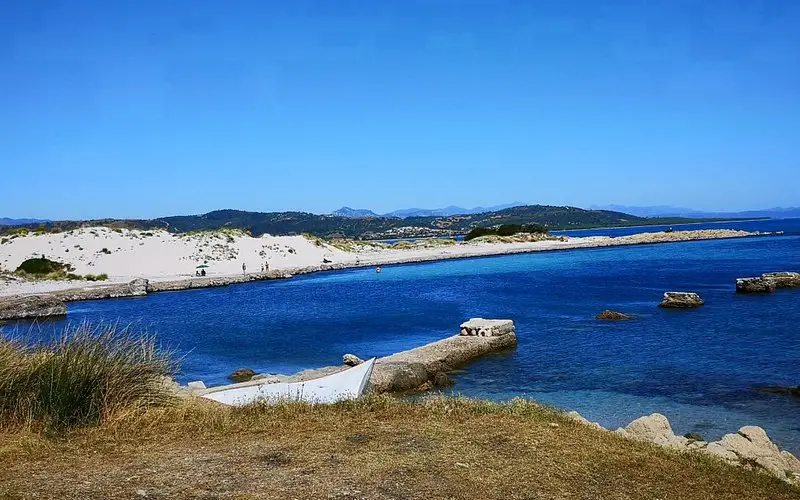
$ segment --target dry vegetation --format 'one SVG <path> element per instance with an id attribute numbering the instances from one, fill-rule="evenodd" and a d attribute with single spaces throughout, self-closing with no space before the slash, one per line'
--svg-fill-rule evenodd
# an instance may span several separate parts
<path id="1" fill-rule="evenodd" d="M 506 405 L 455 399 L 434 399 L 418 405 L 385 397 L 370 397 L 361 401 L 324 407 L 293 404 L 236 409 L 217 407 L 211 403 L 185 402 L 173 407 L 143 411 L 54 438 L 25 432 L 10 432 L 0 437 L 0 498 L 303 498 L 378 498 L 382 499 L 451 498 L 538 498 L 787 499 L 800 497 L 798 490 L 770 476 L 728 466 L 710 457 L 678 454 L 652 445 L 632 441 L 576 423 L 555 411 L 523 400 Z"/>
<path id="2" fill-rule="evenodd" d="M 437 398 L 415 403 L 380 395 L 330 406 L 290 404 L 228 408 L 206 400 L 172 398 L 161 378 L 175 369 L 169 357 L 156 349 L 151 337 L 138 338 L 110 327 L 93 329 L 85 325 L 50 345 L 0 341 L 0 499 L 45 498 L 160 498 L 303 499 L 572 498 L 779 499 L 800 498 L 800 491 L 773 477 L 729 466 L 709 456 L 682 454 L 649 444 L 636 442 L 580 424 L 556 410 L 521 400 L 502 405 L 465 399 Z"/>

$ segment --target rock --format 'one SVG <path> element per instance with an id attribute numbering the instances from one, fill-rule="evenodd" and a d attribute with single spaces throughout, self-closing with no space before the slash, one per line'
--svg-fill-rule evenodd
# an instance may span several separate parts
<path id="1" fill-rule="evenodd" d="M 654 413 L 650 415 L 641 417 L 631 422 L 624 430 L 623 434 L 631 438 L 677 449 L 685 449 L 689 440 L 682 436 L 675 435 L 668 420 L 664 415 L 658 413 Z"/>
<path id="2" fill-rule="evenodd" d="M 666 308 L 695 308 L 704 305 L 704 302 L 697 293 L 691 292 L 665 292 L 663 300 L 659 305 L 659 307 Z"/>
<path id="3" fill-rule="evenodd" d="M 734 464 L 751 468 L 761 469 L 783 480 L 791 480 L 794 474 L 800 474 L 800 462 L 791 454 L 785 451 L 780 451 L 776 445 L 772 442 L 762 428 L 755 426 L 747 426 L 742 428 L 735 434 L 726 434 L 721 440 L 709 443 L 704 450 L 705 452 L 722 458 Z"/>
<path id="4" fill-rule="evenodd" d="M 277 375 L 271 374 L 256 374 L 249 380 L 254 381 L 259 380 L 267 384 L 279 383 L 281 380 Z"/>
<path id="5" fill-rule="evenodd" d="M 205 390 L 206 388 L 204 382 L 200 381 L 192 381 L 187 384 L 188 389 L 199 390 Z"/>
<path id="6" fill-rule="evenodd" d="M 591 426 L 596 428 L 600 430 L 607 430 L 596 422 L 592 422 L 587 419 L 581 415 L 576 411 L 569 411 L 566 415 L 570 418 L 585 425 Z"/>
<path id="7" fill-rule="evenodd" d="M 776 288 L 800 288 L 800 273 L 796 272 L 773 272 L 761 274 L 763 279 L 767 279 L 774 282 Z"/>
<path id="8" fill-rule="evenodd" d="M 67 313 L 65 302 L 56 297 L 51 295 L 32 295 L 30 296 L 18 296 L 0 299 L 0 320 L 8 320 L 38 318 L 65 316 Z"/>
<path id="9" fill-rule="evenodd" d="M 685 439 L 686 438 L 690 441 L 704 441 L 703 437 L 697 433 L 691 432 L 684 434 Z"/>
<path id="10" fill-rule="evenodd" d="M 439 388 L 444 388 L 453 386 L 454 384 L 453 380 L 444 372 L 439 372 L 434 375 L 432 381 L 433 386 Z"/>
<path id="11" fill-rule="evenodd" d="M 627 320 L 632 317 L 626 314 L 610 310 L 604 310 L 596 316 L 596 319 L 601 320 Z"/>
<path id="12" fill-rule="evenodd" d="M 776 283 L 772 280 L 761 277 L 752 277 L 750 278 L 738 278 L 736 281 L 736 289 L 737 293 L 770 293 L 775 291 L 776 287 Z"/>
<path id="13" fill-rule="evenodd" d="M 515 334 L 515 327 L 512 320 L 497 320 L 478 318 L 473 318 L 468 321 L 460 324 L 460 334 L 463 336 L 477 336 L 486 337 L 501 336 L 507 334 Z"/>
<path id="14" fill-rule="evenodd" d="M 362 364 L 364 361 L 358 357 L 353 354 L 348 353 L 343 356 L 343 364 L 347 365 L 348 366 L 356 366 Z"/>
<path id="15" fill-rule="evenodd" d="M 251 380 L 256 373 L 254 370 L 247 368 L 243 368 L 237 370 L 231 374 L 228 378 L 233 381 L 238 383 L 241 382 L 245 382 Z"/>
<path id="16" fill-rule="evenodd" d="M 800 386 L 794 387 L 768 386 L 766 387 L 762 387 L 756 388 L 757 391 L 767 393 L 780 394 L 784 394 L 797 397 L 800 397 Z"/>

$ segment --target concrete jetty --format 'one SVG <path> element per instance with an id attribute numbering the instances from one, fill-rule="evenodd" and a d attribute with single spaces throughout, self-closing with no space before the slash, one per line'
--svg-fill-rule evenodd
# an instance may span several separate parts
<path id="1" fill-rule="evenodd" d="M 377 359 L 370 378 L 367 391 L 374 394 L 398 392 L 423 391 L 438 385 L 437 380 L 444 374 L 487 354 L 514 348 L 517 344 L 513 320 L 487 320 L 480 318 L 474 318 L 461 325 L 462 331 L 483 331 L 484 335 L 459 334 L 419 347 Z M 349 366 L 333 366 L 306 370 L 290 376 L 262 374 L 257 375 L 247 382 L 225 385 L 225 389 L 244 387 L 265 383 L 300 382 L 315 379 L 345 370 Z M 190 387 L 181 391 L 188 394 L 199 394 L 203 393 Z"/>

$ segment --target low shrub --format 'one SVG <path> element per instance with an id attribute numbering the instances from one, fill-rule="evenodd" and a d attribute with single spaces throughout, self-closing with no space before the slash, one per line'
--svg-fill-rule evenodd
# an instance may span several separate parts
<path id="1" fill-rule="evenodd" d="M 143 407 L 164 405 L 172 400 L 172 394 L 164 378 L 173 376 L 178 368 L 170 353 L 158 350 L 154 337 L 150 335 L 133 336 L 127 327 L 120 329 L 115 325 L 92 326 L 85 323 L 74 327 L 70 327 L 49 343 L 0 337 L 0 426 L 24 425 L 58 429 L 97 424 L 119 412 Z"/>
<path id="2" fill-rule="evenodd" d="M 471 230 L 464 238 L 467 241 L 483 236 L 493 235 L 500 236 L 511 236 L 520 233 L 539 233 L 543 234 L 548 232 L 547 227 L 536 224 L 523 225 L 515 224 L 505 224 L 495 227 L 478 227 Z"/>
<path id="3" fill-rule="evenodd" d="M 25 260 L 15 271 L 20 274 L 40 275 L 42 276 L 54 273 L 73 271 L 74 269 L 71 265 L 53 261 L 43 256 L 39 258 L 33 258 Z"/>

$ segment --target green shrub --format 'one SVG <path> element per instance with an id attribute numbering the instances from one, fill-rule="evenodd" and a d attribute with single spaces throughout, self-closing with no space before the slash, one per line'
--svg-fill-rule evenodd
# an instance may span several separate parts
<path id="1" fill-rule="evenodd" d="M 44 275 L 63 272 L 72 271 L 75 269 L 70 265 L 50 260 L 44 257 L 28 259 L 21 263 L 15 272 L 21 274 Z"/>
<path id="2" fill-rule="evenodd" d="M 491 235 L 504 236 L 512 236 L 519 233 L 547 233 L 548 229 L 544 226 L 536 224 L 525 225 L 513 224 L 505 224 L 497 227 L 478 227 L 471 230 L 465 237 L 465 241 L 466 241 L 483 236 Z"/>
<path id="3" fill-rule="evenodd" d="M 92 274 L 87 274 L 82 277 L 87 281 L 96 281 L 96 276 Z"/>
<path id="4" fill-rule="evenodd" d="M 163 378 L 176 374 L 177 366 L 170 354 L 159 350 L 151 335 L 133 336 L 127 328 L 120 329 L 115 325 L 102 325 L 95 327 L 85 323 L 68 329 L 50 343 L 27 342 L 22 339 L 10 340 L 0 336 L 0 425 L 36 425 L 47 428 L 64 429 L 72 427 L 97 424 L 119 412 L 140 407 L 162 405 L 171 401 L 172 395 Z"/>
<path id="5" fill-rule="evenodd" d="M 106 273 L 102 273 L 97 275 L 96 276 L 97 281 L 105 281 L 108 279 L 108 275 Z"/>
<path id="6" fill-rule="evenodd" d="M 107 247 L 106 249 L 105 247 L 100 250 L 100 253 L 109 254 L 111 254 L 111 252 Z"/>

